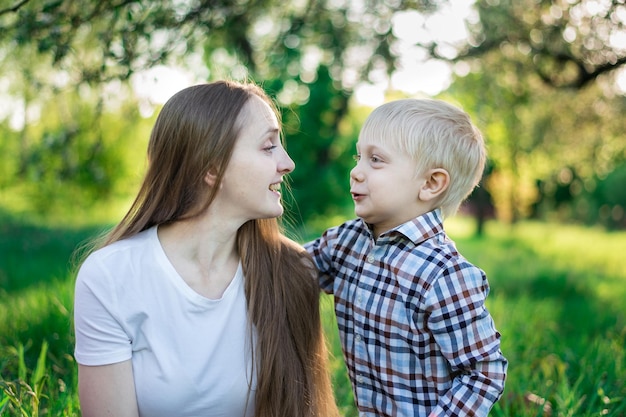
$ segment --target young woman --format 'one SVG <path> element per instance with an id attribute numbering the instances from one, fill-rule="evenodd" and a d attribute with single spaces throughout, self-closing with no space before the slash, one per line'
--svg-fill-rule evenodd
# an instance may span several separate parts
<path id="1" fill-rule="evenodd" d="M 338 415 L 327 372 L 325 343 L 320 322 L 318 291 L 313 266 L 307 254 L 283 237 L 276 218 L 283 214 L 280 191 L 284 176 L 294 169 L 294 164 L 282 146 L 278 114 L 271 100 L 257 85 L 229 82 L 219 82 L 186 88 L 173 96 L 162 109 L 153 128 L 148 149 L 149 166 L 139 193 L 125 217 L 84 261 L 79 270 L 75 294 L 76 359 L 79 365 L 79 393 L 83 417 L 130 416 L 326 417 Z"/>

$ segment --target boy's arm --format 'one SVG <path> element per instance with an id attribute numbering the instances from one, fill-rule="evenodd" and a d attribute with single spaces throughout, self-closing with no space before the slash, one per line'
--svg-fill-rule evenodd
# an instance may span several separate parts
<path id="1" fill-rule="evenodd" d="M 448 269 L 432 289 L 428 302 L 432 309 L 428 322 L 428 326 L 443 354 L 449 362 L 454 378 L 450 390 L 440 397 L 438 405 L 429 416 L 487 416 L 491 408 L 503 393 L 506 375 L 507 361 L 500 351 L 500 334 L 496 331 L 492 318 L 486 308 L 484 302 L 489 290 L 485 275 L 481 270 L 469 264 L 461 264 Z"/>
<path id="2" fill-rule="evenodd" d="M 333 232 L 332 228 L 323 233 L 321 237 L 307 243 L 304 246 L 307 251 L 311 256 L 318 271 L 318 280 L 320 288 L 325 292 L 330 294 L 333 292 L 333 288 L 335 273 L 332 267 L 332 257 L 331 236 Z"/>

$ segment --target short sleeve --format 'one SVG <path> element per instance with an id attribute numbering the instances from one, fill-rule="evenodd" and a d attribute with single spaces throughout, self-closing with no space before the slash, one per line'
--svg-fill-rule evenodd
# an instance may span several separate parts
<path id="1" fill-rule="evenodd" d="M 74 322 L 76 342 L 75 347 L 75 357 L 78 364 L 93 366 L 112 364 L 131 359 L 132 354 L 131 340 L 124 330 L 120 317 L 120 311 L 117 301 L 117 291 L 111 279 L 111 275 L 98 257 L 97 251 L 89 257 L 80 268 L 75 286 L 74 305 Z"/>

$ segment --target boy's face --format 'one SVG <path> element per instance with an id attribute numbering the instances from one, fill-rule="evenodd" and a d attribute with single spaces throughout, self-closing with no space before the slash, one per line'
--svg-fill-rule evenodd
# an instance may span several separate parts
<path id="1" fill-rule="evenodd" d="M 382 145 L 366 137 L 360 137 L 357 143 L 357 163 L 350 173 L 351 194 L 355 205 L 355 213 L 366 222 L 372 225 L 376 238 L 382 233 L 431 210 L 431 206 L 429 202 L 420 201 L 419 196 L 420 190 L 427 180 L 423 177 L 416 175 L 416 165 L 410 156 L 397 149 Z"/>

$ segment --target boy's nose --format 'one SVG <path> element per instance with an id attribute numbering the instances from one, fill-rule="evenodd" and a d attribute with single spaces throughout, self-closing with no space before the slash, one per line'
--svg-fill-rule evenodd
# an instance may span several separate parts
<path id="1" fill-rule="evenodd" d="M 359 169 L 357 164 L 350 172 L 350 179 L 359 182 L 363 181 L 363 175 Z"/>

